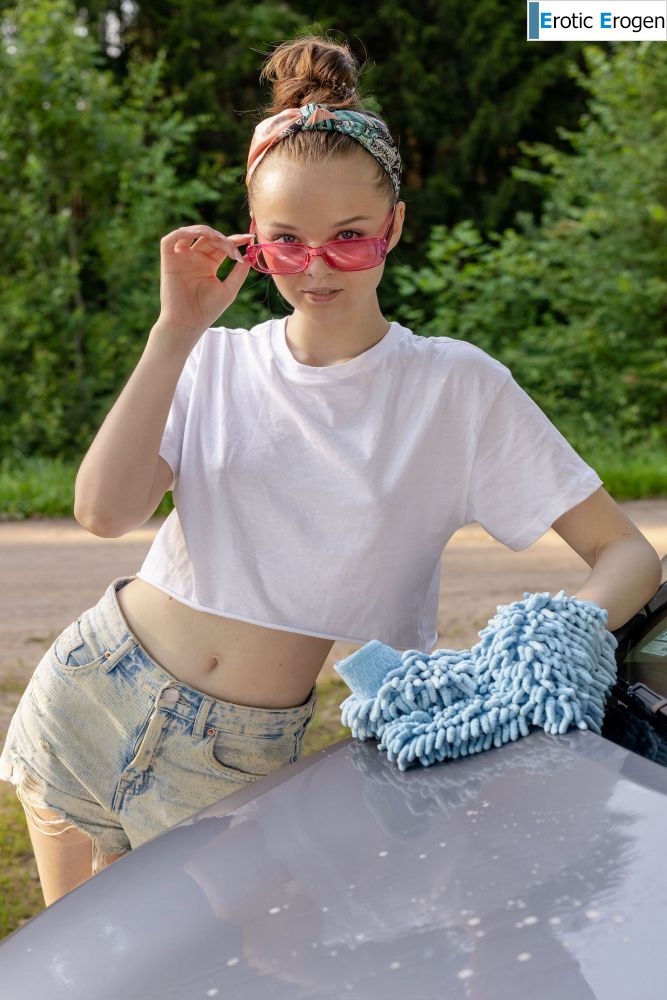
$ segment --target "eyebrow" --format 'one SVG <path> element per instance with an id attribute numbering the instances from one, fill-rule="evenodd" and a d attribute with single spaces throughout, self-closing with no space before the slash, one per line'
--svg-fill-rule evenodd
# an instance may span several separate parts
<path id="1" fill-rule="evenodd" d="M 347 224 L 357 221 L 372 221 L 372 217 L 363 215 L 358 215 L 342 221 L 334 225 L 331 229 L 336 229 Z M 287 229 L 294 231 L 298 231 L 298 227 L 294 227 L 290 225 L 279 222 L 272 222 L 268 224 L 273 228 L 277 227 Z"/>

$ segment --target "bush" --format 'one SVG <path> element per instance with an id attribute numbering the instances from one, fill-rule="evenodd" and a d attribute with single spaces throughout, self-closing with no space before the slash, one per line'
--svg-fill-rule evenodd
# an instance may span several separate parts
<path id="1" fill-rule="evenodd" d="M 76 20 L 68 0 L 42 0 L 39 4 L 24 2 L 3 11 L 6 44 L 0 47 L 0 211 L 3 252 L 0 259 L 0 363 L 4 372 L 0 390 L 0 451 L 6 455 L 79 457 L 91 441 L 141 354 L 149 331 L 159 315 L 160 239 L 167 231 L 199 218 L 199 205 L 219 201 L 219 194 L 199 178 L 184 180 L 178 172 L 199 128 L 210 116 L 183 116 L 178 109 L 182 96 L 165 97 L 160 81 L 167 57 L 163 50 L 152 64 L 131 61 L 123 88 L 101 67 L 103 59 L 84 25 Z M 256 311 L 249 290 L 244 287 L 234 303 L 236 323 L 252 322 Z"/>
<path id="2" fill-rule="evenodd" d="M 523 147 L 544 170 L 514 169 L 523 180 L 546 189 L 542 219 L 523 214 L 519 226 L 485 238 L 470 221 L 432 228 L 424 264 L 416 269 L 402 263 L 395 266 L 395 279 L 405 300 L 400 319 L 427 336 L 445 335 L 473 342 L 509 366 L 520 383 L 580 451 L 593 436 L 611 449 L 651 445 L 664 449 L 667 411 L 667 113 L 662 96 L 667 88 L 667 55 L 664 46 L 645 42 L 635 46 L 621 45 L 608 54 L 593 45 L 585 49 L 588 77 L 571 67 L 590 93 L 587 112 L 582 118 L 580 132 L 563 132 L 573 150 L 564 153 L 544 144 Z"/>

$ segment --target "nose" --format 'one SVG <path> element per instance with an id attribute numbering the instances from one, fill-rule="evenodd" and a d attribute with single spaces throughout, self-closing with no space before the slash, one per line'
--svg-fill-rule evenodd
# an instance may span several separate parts
<path id="1" fill-rule="evenodd" d="M 323 255 L 323 246 L 318 247 L 310 247 L 310 259 L 304 271 L 306 275 L 318 276 L 331 274 L 335 270 L 328 265 Z"/>

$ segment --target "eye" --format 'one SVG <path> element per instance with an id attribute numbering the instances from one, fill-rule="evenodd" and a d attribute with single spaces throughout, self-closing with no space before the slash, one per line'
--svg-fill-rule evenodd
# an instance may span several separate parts
<path id="1" fill-rule="evenodd" d="M 271 242 L 276 242 L 282 240 L 283 237 L 286 237 L 289 242 L 300 242 L 291 234 L 286 233 L 278 234 L 272 238 Z M 358 237 L 363 235 L 359 231 L 347 230 L 342 230 L 338 235 L 345 234 L 350 234 L 354 237 Z"/>

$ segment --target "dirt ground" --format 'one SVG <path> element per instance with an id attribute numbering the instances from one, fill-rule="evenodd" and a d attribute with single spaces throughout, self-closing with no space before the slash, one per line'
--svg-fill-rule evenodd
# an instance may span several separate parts
<path id="1" fill-rule="evenodd" d="M 3 570 L 0 580 L 2 640 L 0 647 L 0 745 L 4 744 L 7 726 L 23 690 L 46 648 L 67 624 L 96 602 L 114 577 L 136 573 L 162 521 L 154 517 L 141 528 L 115 539 L 99 538 L 87 532 L 73 518 L 0 522 L 0 558 Z M 528 549 L 516 553 L 489 536 L 480 525 L 467 525 L 454 535 L 443 553 L 437 648 L 466 649 L 477 641 L 479 631 L 496 612 L 496 606 L 522 598 L 524 591 L 575 591 L 585 580 L 591 570 L 552 529 Z M 645 535 L 661 557 L 667 553 L 667 497 L 619 504 Z M 333 663 L 354 651 L 358 645 L 335 641 L 325 664 L 323 676 L 333 673 Z"/>

